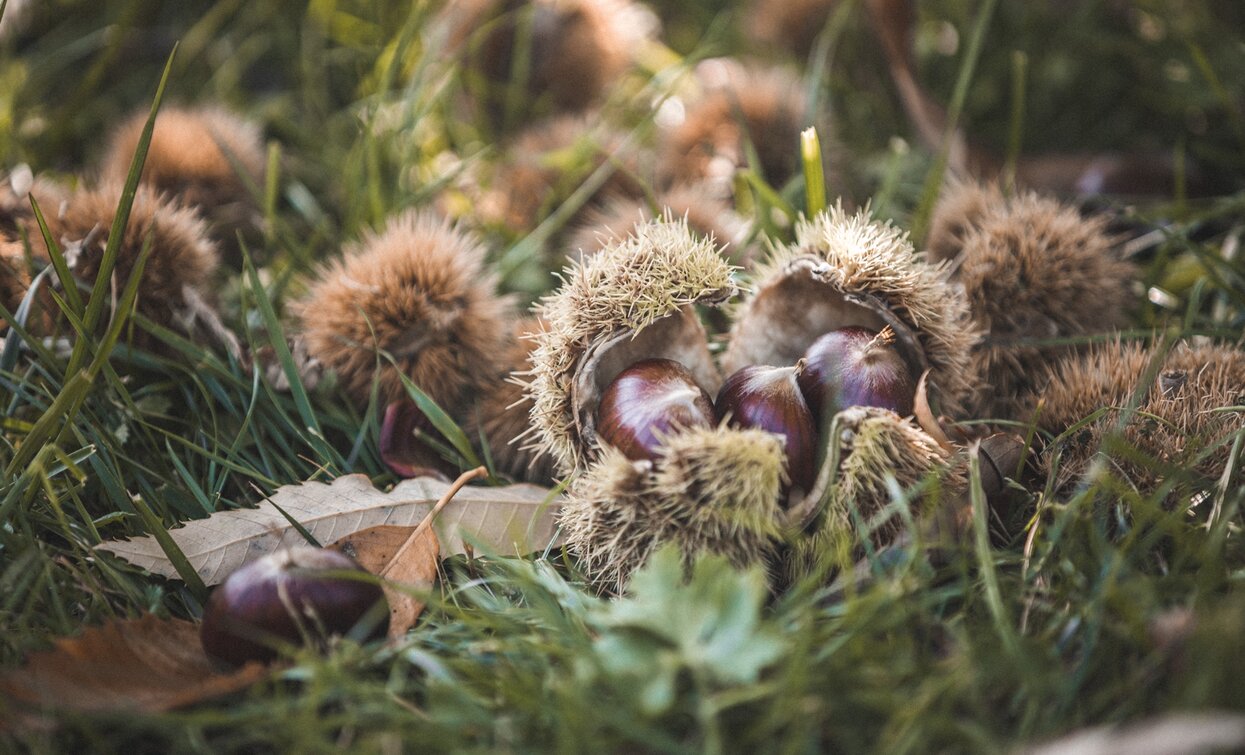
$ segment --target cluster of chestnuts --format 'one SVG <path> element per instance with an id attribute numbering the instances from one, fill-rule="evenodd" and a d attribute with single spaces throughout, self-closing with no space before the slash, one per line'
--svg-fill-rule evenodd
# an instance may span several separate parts
<path id="1" fill-rule="evenodd" d="M 954 462 L 955 451 L 941 446 L 912 421 L 919 376 L 929 371 L 933 399 L 952 411 L 970 387 L 964 369 L 975 332 L 967 326 L 967 307 L 947 281 L 943 270 L 924 263 L 896 228 L 838 206 L 798 225 L 795 243 L 777 247 L 748 271 L 750 288 L 741 306 L 730 309 L 727 348 L 715 357 L 699 313 L 731 302 L 739 293 L 731 267 L 714 242 L 696 238 L 681 221 L 651 221 L 566 270 L 562 289 L 545 299 L 539 311 L 545 328 L 534 336 L 528 392 L 535 442 L 571 480 L 560 516 L 568 547 L 591 580 L 607 590 L 621 590 L 654 549 L 673 541 L 688 559 L 701 552 L 715 552 L 737 565 L 765 565 L 780 580 L 805 574 L 864 520 L 878 540 L 896 534 L 890 490 L 911 488 Z"/>
<path id="2" fill-rule="evenodd" d="M 851 406 L 868 406 L 888 409 L 901 416 L 911 414 L 917 382 L 895 346 L 893 331 L 888 327 L 879 332 L 853 325 L 831 331 L 818 338 L 795 365 L 782 367 L 756 365 L 744 367 L 727 378 L 713 401 L 685 366 L 669 358 L 642 359 L 621 372 L 605 389 L 597 410 L 598 436 L 634 460 L 656 460 L 662 441 L 674 432 L 691 427 L 711 427 L 724 422 L 733 427 L 757 429 L 782 436 L 790 483 L 806 492 L 812 489 L 817 474 L 818 430 L 832 416 Z"/>

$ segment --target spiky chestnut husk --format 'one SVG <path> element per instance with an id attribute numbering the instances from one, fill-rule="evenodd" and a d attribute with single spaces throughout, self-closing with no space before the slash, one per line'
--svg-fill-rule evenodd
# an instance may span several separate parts
<path id="1" fill-rule="evenodd" d="M 30 204 L 30 195 L 35 198 L 50 228 L 57 222 L 69 193 L 66 188 L 54 181 L 41 177 L 36 177 L 28 185 L 28 191 L 23 185 L 20 192 L 14 187 L 14 183 L 26 183 L 21 179 L 10 175 L 0 178 L 0 241 L 19 241 L 23 234 L 34 241 L 42 235 Z"/>
<path id="2" fill-rule="evenodd" d="M 8 312 L 15 313 L 31 285 L 31 277 L 28 271 L 21 242 L 0 241 L 0 301 Z M 9 325 L 7 318 L 0 322 L 0 332 L 6 331 Z"/>
<path id="3" fill-rule="evenodd" d="M 705 390 L 716 392 L 721 379 L 708 349 L 705 331 L 693 309 L 694 305 L 720 305 L 735 294 L 730 267 L 711 242 L 694 237 L 684 222 L 653 221 L 636 227 L 632 235 L 581 261 L 573 261 L 563 274 L 563 286 L 540 303 L 539 311 L 546 328 L 536 333 L 527 395 L 532 399 L 531 421 L 537 447 L 550 454 L 563 475 L 584 469 L 600 452 L 593 416 L 603 390 L 621 370 L 644 358 L 670 358 L 686 366 Z"/>
<path id="4" fill-rule="evenodd" d="M 963 286 L 977 328 L 985 332 L 984 340 L 974 348 L 971 369 L 981 387 L 966 407 L 967 416 L 1025 419 L 1016 398 L 1035 387 L 1035 380 L 1072 347 L 1027 345 L 1026 341 L 1069 338 L 1119 329 L 1127 323 L 1132 284 L 1137 274 L 1135 266 L 1119 258 L 1104 217 L 1084 218 L 1075 209 L 1032 193 L 1006 198 L 997 187 L 966 184 L 950 189 L 936 211 L 929 240 L 931 255 L 954 260 L 952 279 Z"/>
<path id="5" fill-rule="evenodd" d="M 703 96 L 688 103 L 683 121 L 662 135 L 660 167 L 663 179 L 669 184 L 705 182 L 720 196 L 729 196 L 735 170 L 749 166 L 746 145 L 750 142 L 760 162 L 758 169 L 772 186 L 780 186 L 797 173 L 800 133 L 809 123 L 808 105 L 797 75 L 783 68 L 745 67 L 734 61 L 710 60 L 699 65 L 697 71 L 705 90 Z"/>
<path id="6" fill-rule="evenodd" d="M 36 200 L 50 228 L 56 228 L 63 205 L 68 195 L 67 190 L 58 183 L 26 173 L 24 177 L 16 174 L 0 177 L 0 301 L 13 314 L 27 293 L 32 282 L 23 236 L 31 241 L 30 254 L 37 262 L 46 262 L 45 248 L 42 242 L 42 234 L 34 215 L 30 200 L 31 196 Z M 55 302 L 45 288 L 25 325 L 33 332 L 43 334 L 50 331 Z M 0 322 L 0 332 L 8 329 L 8 321 Z"/>
<path id="7" fill-rule="evenodd" d="M 857 520 L 872 526 L 871 541 L 878 547 L 888 544 L 903 530 L 904 522 L 897 511 L 881 522 L 874 520 L 892 501 L 892 480 L 902 491 L 914 487 L 932 473 L 942 473 L 944 490 L 964 490 L 966 485 L 962 470 L 950 466 L 952 455 L 912 422 L 888 410 L 872 407 L 853 407 L 837 414 L 827 429 L 837 428 L 837 437 L 828 439 L 829 445 L 838 444 L 838 468 L 824 507 L 817 514 L 807 533 L 794 539 L 787 557 L 788 575 L 794 580 L 822 569 L 828 561 L 855 552 L 858 541 Z M 933 499 L 921 498 L 915 502 L 914 516 L 918 519 L 942 513 L 926 509 Z M 829 471 L 823 466 L 823 476 Z"/>
<path id="8" fill-rule="evenodd" d="M 802 60 L 807 59 L 818 36 L 825 27 L 839 0 L 754 0 L 749 3 L 744 17 L 745 33 L 749 39 L 766 46 L 785 50 Z"/>
<path id="9" fill-rule="evenodd" d="M 194 296 L 206 301 L 212 300 L 212 279 L 218 265 L 218 252 L 205 223 L 195 211 L 171 201 L 150 188 L 140 185 L 136 192 L 129 218 L 120 242 L 113 277 L 119 287 L 128 279 L 150 232 L 152 252 L 142 273 L 137 302 L 137 310 L 159 324 L 177 323 L 186 309 L 187 296 Z M 112 223 L 122 195 L 122 184 L 106 183 L 95 188 L 78 191 L 69 196 L 55 221 L 49 218 L 50 231 L 60 244 L 75 277 L 89 287 L 97 278 Z M 41 236 L 30 238 L 34 253 L 46 259 L 48 252 Z M 141 346 L 155 345 L 150 339 L 140 333 L 135 338 Z"/>
<path id="10" fill-rule="evenodd" d="M 1219 478 L 1228 462 L 1232 444 L 1230 436 L 1245 426 L 1245 413 L 1219 409 L 1245 404 L 1245 351 L 1223 345 L 1177 346 L 1166 355 L 1157 377 L 1124 428 L 1123 441 L 1161 464 L 1155 465 L 1128 453 L 1110 454 L 1111 469 L 1123 475 L 1145 495 L 1157 489 L 1162 481 L 1162 467 L 1193 471 L 1192 492 L 1207 489 Z M 1043 454 L 1046 472 L 1054 471 L 1058 456 L 1056 483 L 1065 492 L 1085 477 L 1105 438 L 1114 433 L 1145 372 L 1157 355 L 1157 350 L 1134 343 L 1114 342 L 1093 347 L 1084 355 L 1068 358 L 1054 367 L 1049 384 L 1025 398 L 1042 430 L 1057 435 L 1103 407 L 1108 412 Z"/>
<path id="11" fill-rule="evenodd" d="M 657 31 L 656 17 L 642 5 L 622 0 L 470 0 L 447 4 L 437 23 L 449 49 L 458 51 L 470 91 L 480 94 L 486 112 L 496 121 L 505 111 L 509 86 L 523 86 L 526 91 L 525 111 L 579 111 L 601 99 L 606 88 L 630 66 L 634 51 Z M 517 81 L 512 66 L 518 52 L 526 52 L 528 66 L 526 82 Z M 514 43 L 525 35 L 530 48 L 517 52 Z"/>
<path id="12" fill-rule="evenodd" d="M 483 436 L 488 443 L 495 469 L 514 480 L 545 484 L 554 481 L 555 473 L 553 458 L 527 442 L 532 431 L 531 418 L 532 400 L 525 392 L 526 384 L 514 376 L 525 372 L 531 368 L 530 356 L 536 345 L 534 334 L 544 329 L 539 318 L 525 318 L 517 323 L 513 330 L 515 337 L 506 352 L 503 373 L 498 375 L 491 387 L 482 392 L 477 405 L 468 409 L 465 428 L 470 438 Z"/>
<path id="13" fill-rule="evenodd" d="M 602 129 L 599 119 L 568 115 L 553 118 L 535 125 L 516 136 L 500 161 L 473 180 L 466 191 L 479 195 L 477 214 L 487 222 L 501 225 L 516 234 L 533 230 L 543 219 L 609 161 L 617 163 L 612 173 L 581 208 L 581 215 L 611 197 L 641 198 L 645 190 L 634 174 L 643 172 L 635 150 L 626 150 L 624 135 L 607 127 Z"/>
<path id="14" fill-rule="evenodd" d="M 699 552 L 717 553 L 739 567 L 773 563 L 780 537 L 779 491 L 784 481 L 784 456 L 779 436 L 755 430 L 720 428 L 690 428 L 669 437 L 656 461 L 631 461 L 614 448 L 605 448 L 597 459 L 572 482 L 559 515 L 568 546 L 590 579 L 603 590 L 621 593 L 632 575 L 658 547 L 669 542 L 676 543 L 689 564 Z"/>
<path id="15" fill-rule="evenodd" d="M 795 244 L 776 247 L 754 273 L 753 293 L 739 310 L 722 366 L 728 374 L 750 364 L 794 364 L 822 334 L 842 327 L 857 326 L 879 331 L 889 324 L 896 334 L 896 346 L 916 376 L 930 368 L 930 382 L 944 412 L 957 413 L 976 388 L 969 370 L 970 350 L 980 336 L 970 321 L 968 305 L 958 287 L 949 282 L 946 269 L 928 264 L 916 253 L 904 234 L 889 224 L 873 221 L 863 212 L 848 214 L 841 204 L 797 225 Z"/>
<path id="16" fill-rule="evenodd" d="M 211 226 L 213 237 L 233 261 L 240 262 L 241 256 L 237 246 L 237 231 L 253 236 L 261 220 L 259 209 L 253 198 L 253 190 L 264 186 L 265 153 L 259 126 L 219 106 L 165 107 L 158 114 L 141 177 L 143 182 L 200 210 Z M 149 114 L 143 110 L 135 113 L 112 132 L 101 166 L 102 180 L 124 183 Z"/>
<path id="17" fill-rule="evenodd" d="M 659 216 L 674 219 L 685 218 L 691 232 L 724 246 L 722 252 L 734 264 L 743 266 L 748 263 L 751 250 L 742 244 L 748 230 L 748 223 L 736 213 L 731 205 L 702 184 L 680 184 L 662 193 L 658 198 Z M 584 221 L 569 234 L 565 247 L 568 258 L 594 254 L 609 244 L 624 239 L 637 224 L 651 220 L 655 217 L 643 197 L 619 196 L 615 195 L 584 213 Z"/>
<path id="18" fill-rule="evenodd" d="M 509 345 L 512 301 L 496 293 L 497 277 L 485 264 L 486 250 L 479 240 L 430 212 L 410 211 L 390 219 L 381 233 L 366 233 L 361 241 L 347 246 L 341 258 L 328 264 L 295 309 L 309 354 L 336 373 L 344 388 L 361 406 L 367 403 L 374 380 L 378 385 L 381 406 L 406 395 L 401 375 L 405 375 L 443 408 L 453 413 L 465 398 L 473 397 L 505 368 L 501 362 Z M 396 367 L 383 358 L 377 367 L 377 352 L 382 350 L 394 357 Z"/>

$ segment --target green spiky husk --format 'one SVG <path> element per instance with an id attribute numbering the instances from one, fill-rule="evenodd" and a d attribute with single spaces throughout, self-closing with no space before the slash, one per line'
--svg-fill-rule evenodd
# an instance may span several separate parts
<path id="1" fill-rule="evenodd" d="M 532 400 L 531 418 L 537 447 L 552 456 L 563 475 L 582 469 L 596 454 L 595 439 L 583 432 L 582 396 L 577 404 L 576 385 L 586 361 L 619 342 L 667 350 L 649 355 L 679 357 L 674 351 L 683 344 L 660 339 L 648 344 L 639 336 L 656 323 L 679 315 L 699 329 L 689 308 L 695 304 L 719 304 L 735 294 L 730 267 L 711 241 L 695 237 L 683 222 L 657 221 L 639 224 L 631 236 L 609 245 L 597 255 L 571 263 L 564 272 L 562 288 L 544 300 L 538 309 L 546 329 L 536 333 L 527 394 Z M 716 390 L 717 377 L 701 330 L 689 334 L 688 348 L 696 351 L 697 363 L 685 363 L 707 390 Z M 598 378 L 603 382 L 614 377 L 603 372 Z"/>
<path id="2" fill-rule="evenodd" d="M 780 490 L 785 479 L 783 447 L 778 436 L 755 430 L 723 428 L 691 428 L 668 438 L 655 462 L 631 461 L 613 448 L 604 448 L 599 459 L 572 483 L 559 517 L 570 549 L 592 581 L 604 590 L 622 592 L 632 574 L 664 543 L 675 542 L 689 563 L 698 553 L 718 553 L 739 567 L 772 563 L 780 534 Z"/>
<path id="3" fill-rule="evenodd" d="M 859 540 L 858 523 L 868 525 L 871 542 L 878 547 L 891 543 L 904 527 L 904 519 L 897 510 L 883 514 L 893 501 L 893 485 L 902 492 L 911 489 L 932 473 L 944 472 L 957 479 L 943 478 L 943 487 L 963 485 L 962 474 L 953 472 L 948 465 L 950 455 L 941 449 L 935 440 L 912 423 L 887 410 L 867 407 L 853 407 L 837 415 L 831 427 L 838 429 L 839 463 L 836 477 L 825 499 L 825 505 L 810 533 L 793 540 L 788 557 L 788 572 L 794 579 L 822 568 L 827 558 L 833 560 L 855 553 Z M 924 517 L 926 497 L 915 499 L 914 519 Z"/>

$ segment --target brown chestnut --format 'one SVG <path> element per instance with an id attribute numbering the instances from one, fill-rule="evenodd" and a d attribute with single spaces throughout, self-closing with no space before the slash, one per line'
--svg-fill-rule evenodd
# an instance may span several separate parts
<path id="1" fill-rule="evenodd" d="M 307 547 L 283 549 L 237 568 L 211 595 L 205 607 L 200 636 L 204 651 L 211 657 L 237 666 L 249 661 L 267 662 L 275 658 L 281 645 L 309 642 L 323 646 L 331 635 L 343 635 L 357 628 L 367 638 L 383 636 L 388 628 L 389 612 L 382 588 L 376 581 L 362 576 L 368 573 L 352 559 L 336 551 Z"/>
<path id="2" fill-rule="evenodd" d="M 894 331 L 888 326 L 879 333 L 862 327 L 845 327 L 826 333 L 811 344 L 805 353 L 807 365 L 797 380 L 815 420 L 819 422 L 851 406 L 866 406 L 889 409 L 902 416 L 913 414 L 916 381 L 902 355 L 895 346 Z"/>
<path id="3" fill-rule="evenodd" d="M 714 414 L 713 404 L 707 392 L 699 386 L 690 371 L 680 363 L 669 359 L 655 358 L 640 361 L 619 373 L 604 391 L 597 409 L 597 432 L 600 438 L 634 460 L 655 459 L 662 437 L 683 428 L 712 426 Z"/>
<path id="4" fill-rule="evenodd" d="M 714 403 L 718 418 L 727 420 L 732 426 L 764 430 L 784 437 L 788 471 L 792 484 L 806 492 L 811 490 L 816 478 L 817 431 L 813 416 L 799 388 L 797 380 L 805 366 L 803 360 L 790 367 L 754 366 L 743 367 L 726 379 Z"/>

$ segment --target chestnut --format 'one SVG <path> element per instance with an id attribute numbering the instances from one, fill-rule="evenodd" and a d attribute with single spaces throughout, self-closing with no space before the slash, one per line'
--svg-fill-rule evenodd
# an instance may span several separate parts
<path id="1" fill-rule="evenodd" d="M 888 326 L 879 332 L 855 326 L 841 328 L 822 335 L 805 351 L 806 367 L 798 378 L 799 385 L 815 419 L 819 422 L 851 406 L 867 406 L 888 409 L 902 416 L 912 415 L 917 382 L 902 355 L 896 347 L 894 331 Z"/>
<path id="2" fill-rule="evenodd" d="M 811 490 L 816 478 L 817 429 L 811 412 L 798 385 L 798 378 L 805 368 L 804 359 L 793 367 L 753 366 L 743 367 L 726 379 L 715 401 L 717 417 L 736 427 L 759 429 L 783 436 L 789 476 L 792 484 L 806 492 Z"/>
<path id="3" fill-rule="evenodd" d="M 714 406 L 707 392 L 699 386 L 690 371 L 679 362 L 662 358 L 640 360 L 618 374 L 603 392 L 597 410 L 597 433 L 602 440 L 618 449 L 628 458 L 634 460 L 655 459 L 662 437 L 683 428 L 713 426 Z"/>
<path id="4" fill-rule="evenodd" d="M 389 611 L 381 586 L 374 580 L 354 577 L 348 573 L 368 574 L 357 562 L 336 551 L 307 547 L 283 549 L 237 568 L 211 595 L 206 605 L 199 635 L 208 656 L 237 666 L 249 661 L 267 662 L 275 658 L 280 645 L 307 641 L 323 646 L 330 636 L 344 634 L 359 625 L 369 639 L 383 636 L 388 629 Z"/>

